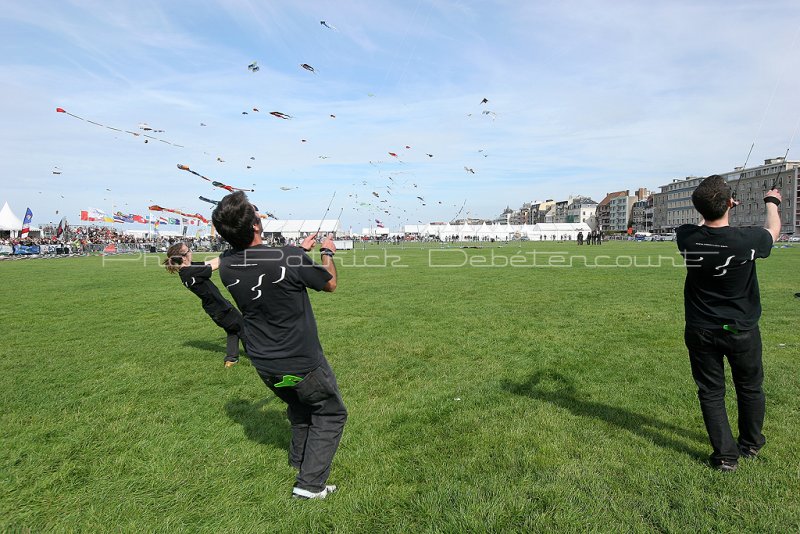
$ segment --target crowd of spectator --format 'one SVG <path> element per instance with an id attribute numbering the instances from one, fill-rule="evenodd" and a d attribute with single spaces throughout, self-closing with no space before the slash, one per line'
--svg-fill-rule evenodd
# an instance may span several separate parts
<path id="1" fill-rule="evenodd" d="M 189 243 L 192 249 L 200 251 L 205 250 L 209 251 L 222 250 L 225 244 L 221 239 L 206 236 L 201 238 L 191 237 L 163 236 L 139 237 L 121 232 L 114 228 L 102 226 L 82 226 L 70 227 L 60 236 L 56 236 L 56 227 L 44 226 L 35 237 L 29 234 L 26 238 L 14 237 L 0 237 L 0 246 L 6 248 L 6 252 L 10 254 L 8 249 L 16 250 L 22 247 L 40 247 L 41 254 L 88 254 L 102 252 L 109 252 L 108 247 L 112 247 L 117 252 L 162 252 L 175 242 L 182 241 Z"/>

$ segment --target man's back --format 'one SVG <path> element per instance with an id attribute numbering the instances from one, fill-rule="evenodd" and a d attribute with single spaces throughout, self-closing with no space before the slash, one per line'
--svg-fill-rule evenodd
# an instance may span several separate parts
<path id="1" fill-rule="evenodd" d="M 677 229 L 677 245 L 686 262 L 687 274 L 684 288 L 686 323 L 695 327 L 715 330 L 727 325 L 738 330 L 747 330 L 756 327 L 761 314 L 760 298 L 754 259 L 769 257 L 772 244 L 772 235 L 765 228 L 742 228 L 683 225 Z"/>
<path id="2" fill-rule="evenodd" d="M 332 276 L 321 266 L 315 265 L 302 249 L 291 246 L 276 248 L 259 245 L 244 250 L 227 252 L 220 259 L 220 277 L 236 302 L 243 315 L 248 342 L 247 351 L 257 369 L 274 374 L 307 372 L 317 368 L 322 358 L 323 352 L 318 338 L 316 323 L 306 289 L 308 287 L 320 291 Z"/>

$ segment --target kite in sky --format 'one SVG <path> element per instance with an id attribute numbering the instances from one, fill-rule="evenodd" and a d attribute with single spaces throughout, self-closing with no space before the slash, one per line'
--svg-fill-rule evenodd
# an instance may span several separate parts
<path id="1" fill-rule="evenodd" d="M 426 155 L 430 158 L 433 158 L 434 157 L 433 154 L 427 153 Z"/>
<path id="2" fill-rule="evenodd" d="M 464 166 L 465 171 L 469 172 L 473 174 L 475 174 L 475 173 L 474 169 L 470 168 L 466 166 Z"/>
<path id="3" fill-rule="evenodd" d="M 321 22 L 320 20 L 320 24 L 325 27 L 335 31 L 339 31 L 333 26 L 328 24 L 326 21 L 322 20 Z"/>
<path id="4" fill-rule="evenodd" d="M 247 68 L 252 72 L 258 72 L 260 68 L 259 67 L 256 61 L 254 61 L 250 64 L 249 64 Z"/>
<path id="5" fill-rule="evenodd" d="M 236 191 L 240 191 L 253 192 L 256 190 L 252 189 L 238 188 L 216 181 L 214 181 L 190 169 L 187 165 L 177 164 L 178 169 L 189 172 L 209 182 L 214 186 L 227 190 L 231 192 Z"/>
<path id="6" fill-rule="evenodd" d="M 495 112 L 487 110 L 486 110 L 482 112 L 483 115 L 492 116 L 492 120 L 494 121 L 496 119 L 497 115 Z"/>
<path id="7" fill-rule="evenodd" d="M 489 102 L 487 98 L 483 98 L 480 103 L 481 104 L 485 104 Z"/>
<path id="8" fill-rule="evenodd" d="M 315 73 L 315 68 L 310 65 L 306 63 L 301 64 L 299 65 L 304 69 L 309 71 L 313 73 Z"/>
<path id="9" fill-rule="evenodd" d="M 147 131 L 155 133 L 163 133 L 164 131 L 165 130 L 158 129 L 154 129 L 151 127 L 146 123 L 141 123 L 137 126 L 142 130 Z"/>
<path id="10" fill-rule="evenodd" d="M 330 117 L 335 119 L 336 117 L 336 115 L 332 114 L 330 114 Z"/>
<path id="11" fill-rule="evenodd" d="M 57 175 L 63 174 L 60 168 L 56 166 L 53 170 L 52 173 L 52 174 Z"/>
<path id="12" fill-rule="evenodd" d="M 299 188 L 295 186 L 293 187 L 282 186 L 281 185 L 280 190 L 284 191 L 288 191 Z"/>
<path id="13" fill-rule="evenodd" d="M 284 119 L 288 120 L 294 118 L 291 116 L 281 112 L 273 111 L 274 112 L 270 112 L 270 114 L 278 118 Z"/>
<path id="14" fill-rule="evenodd" d="M 388 152 L 389 155 L 396 158 L 399 156 L 396 153 L 392 152 Z"/>
<path id="15" fill-rule="evenodd" d="M 136 137 L 142 136 L 146 138 L 144 143 L 147 143 L 149 139 L 157 140 L 166 144 L 180 148 L 184 148 L 184 146 L 162 139 L 153 136 L 148 134 L 143 134 L 136 132 L 113 127 L 102 124 L 79 116 L 71 113 L 60 107 L 56 107 L 56 112 L 65 114 L 77 119 L 114 131 L 122 133 L 127 133 Z"/>
<path id="16" fill-rule="evenodd" d="M 201 196 L 199 196 L 199 200 L 215 205 L 216 205 L 220 202 L 215 200 L 214 200 Z"/>
<path id="17" fill-rule="evenodd" d="M 373 195 L 377 198 L 379 198 L 379 194 L 376 192 L 372 192 L 372 196 Z"/>

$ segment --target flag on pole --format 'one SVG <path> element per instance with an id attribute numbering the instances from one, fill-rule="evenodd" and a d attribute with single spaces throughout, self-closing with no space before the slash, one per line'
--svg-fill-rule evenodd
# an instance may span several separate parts
<path id="1" fill-rule="evenodd" d="M 24 218 L 20 236 L 23 239 L 27 238 L 29 231 L 30 224 L 32 220 L 33 214 L 30 208 L 27 208 L 26 213 Z"/>
<path id="2" fill-rule="evenodd" d="M 66 218 L 67 217 L 63 217 L 61 221 L 59 223 L 58 227 L 56 231 L 56 237 L 59 238 L 66 232 L 68 228 L 68 224 Z"/>

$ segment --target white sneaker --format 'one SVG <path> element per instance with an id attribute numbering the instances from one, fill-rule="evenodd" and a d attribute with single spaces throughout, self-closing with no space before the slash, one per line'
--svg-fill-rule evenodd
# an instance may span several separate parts
<path id="1" fill-rule="evenodd" d="M 292 494 L 292 498 L 299 499 L 324 499 L 330 494 L 336 491 L 337 487 L 334 485 L 327 485 L 322 491 L 318 492 L 313 492 L 296 487 L 293 488 Z"/>

